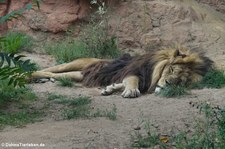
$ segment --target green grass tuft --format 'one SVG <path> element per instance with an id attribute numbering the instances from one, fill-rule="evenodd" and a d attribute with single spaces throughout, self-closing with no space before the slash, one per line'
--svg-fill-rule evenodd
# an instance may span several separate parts
<path id="1" fill-rule="evenodd" d="M 17 53 L 23 50 L 24 51 L 29 51 L 31 48 L 33 44 L 33 41 L 30 36 L 17 32 L 9 32 L 6 36 L 2 38 L 4 40 L 0 40 L 1 44 L 0 45 L 0 51 L 3 52 L 13 53 Z"/>
<path id="2" fill-rule="evenodd" d="M 111 110 L 106 110 L 108 109 L 104 110 L 97 109 L 97 111 L 92 112 L 91 116 L 96 117 L 106 117 L 110 119 L 111 120 L 116 120 L 117 118 L 117 109 L 115 105 L 114 104 Z"/>
<path id="3" fill-rule="evenodd" d="M 57 79 L 59 82 L 59 86 L 66 87 L 73 87 L 74 86 L 73 81 L 69 78 L 62 77 L 62 78 Z"/>
<path id="4" fill-rule="evenodd" d="M 55 42 L 49 43 L 44 46 L 45 51 L 49 54 L 53 55 L 56 59 L 58 63 L 64 63 L 69 62 L 75 59 L 83 57 L 88 57 L 85 54 L 85 49 L 83 44 L 73 39 L 69 39 L 69 38 L 65 40 L 60 42 Z"/>
<path id="5" fill-rule="evenodd" d="M 161 89 L 161 90 L 158 95 L 163 96 L 161 97 L 166 97 L 170 98 L 173 97 L 177 97 L 185 95 L 189 94 L 188 93 L 187 88 L 183 86 L 169 85 L 171 86 L 166 86 L 165 88 Z"/>
<path id="6" fill-rule="evenodd" d="M 149 148 L 153 147 L 158 144 L 159 144 L 159 140 L 158 135 L 154 134 L 149 134 L 146 136 L 144 136 L 137 132 L 135 135 L 135 138 L 132 139 L 135 139 L 134 143 L 132 145 L 133 147 L 140 148 Z"/>
<path id="7" fill-rule="evenodd" d="M 206 74 L 203 78 L 202 81 L 195 83 L 191 85 L 191 88 L 194 88 L 201 89 L 205 87 L 208 88 L 221 88 L 225 86 L 225 77 L 224 72 L 223 72 L 219 70 L 213 70 L 215 71 L 211 71 Z"/>
<path id="8" fill-rule="evenodd" d="M 37 121 L 37 120 L 41 115 L 41 113 L 37 111 L 35 111 L 29 112 L 25 110 L 21 112 L 15 112 L 11 113 L 0 111 L 0 128 L 2 128 L 6 125 L 17 126 L 21 126 L 28 123 L 32 123 L 36 121 Z"/>
<path id="9" fill-rule="evenodd" d="M 72 102 L 69 102 L 69 105 L 74 107 L 75 105 L 75 107 L 78 106 L 82 106 L 87 105 L 91 103 L 91 101 L 90 97 L 81 97 L 83 96 L 76 98 L 70 101 Z"/>
<path id="10" fill-rule="evenodd" d="M 92 21 L 91 23 L 86 26 L 86 27 L 79 37 L 81 42 L 82 42 L 85 47 L 86 55 L 87 53 L 88 57 L 105 58 L 115 58 L 119 57 L 121 53 L 119 49 L 118 50 L 117 39 L 115 35 L 110 35 L 109 32 L 109 27 L 107 23 L 107 21 L 102 21 L 98 22 Z"/>
<path id="11" fill-rule="evenodd" d="M 91 99 L 88 97 L 80 97 L 70 100 L 64 100 L 68 103 L 67 104 L 70 108 L 63 111 L 62 114 L 65 119 L 71 119 L 86 118 L 90 117 L 90 111 L 91 109 L 89 105 L 91 103 Z"/>
<path id="12" fill-rule="evenodd" d="M 55 42 L 49 43 L 44 46 L 45 51 L 49 54 L 53 55 L 56 59 L 58 63 L 63 63 L 70 62 L 78 58 L 86 57 L 105 58 L 115 58 L 120 56 L 120 51 L 117 46 L 116 42 L 116 38 L 104 39 L 105 40 L 101 43 L 99 39 L 93 39 L 98 37 L 97 36 L 95 37 L 90 37 L 85 40 L 80 40 L 71 39 L 69 38 L 63 41 L 56 43 Z"/>
<path id="13" fill-rule="evenodd" d="M 74 119 L 85 118 L 89 118 L 90 116 L 90 109 L 86 106 L 83 106 L 79 107 L 66 110 L 64 110 L 62 114 L 65 119 Z"/>

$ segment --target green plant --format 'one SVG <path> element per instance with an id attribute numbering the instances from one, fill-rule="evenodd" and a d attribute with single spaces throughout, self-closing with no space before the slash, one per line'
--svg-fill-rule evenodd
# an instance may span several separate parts
<path id="1" fill-rule="evenodd" d="M 116 106 L 114 104 L 111 110 L 105 109 L 107 110 L 99 110 L 101 109 L 94 110 L 90 105 L 92 101 L 89 97 L 84 97 L 72 98 L 65 96 L 53 94 L 49 94 L 47 98 L 57 104 L 61 104 L 64 105 L 63 110 L 61 111 L 64 119 L 74 119 L 85 118 L 102 117 L 106 117 L 110 119 L 111 120 L 116 120 L 117 116 L 116 114 L 117 110 Z"/>
<path id="2" fill-rule="evenodd" d="M 224 109 L 216 109 L 209 104 L 207 103 L 203 103 L 200 107 L 200 111 L 204 113 L 204 120 L 197 123 L 197 126 L 194 132 L 191 136 L 185 133 L 182 133 L 177 135 L 172 138 L 172 141 L 175 142 L 177 148 L 197 149 L 200 148 L 206 149 L 211 148 L 221 148 L 221 149 L 225 147 L 225 139 L 223 136 L 225 135 L 223 122 L 225 118 L 224 111 Z M 223 130 L 220 129 L 222 128 Z"/>
<path id="3" fill-rule="evenodd" d="M 31 37 L 28 36 L 24 34 L 16 32 L 10 32 L 5 36 L 0 38 L 0 52 L 13 53 L 17 53 L 21 50 L 23 49 L 26 50 L 30 50 L 28 49 L 32 46 L 32 42 Z"/>
<path id="4" fill-rule="evenodd" d="M 0 17 L 0 23 L 5 23 L 3 22 L 11 21 L 13 19 L 18 19 L 16 18 L 21 17 L 24 12 L 31 9 L 32 7 L 32 5 L 31 4 L 27 4 L 24 8 L 20 8 L 19 10 L 14 10 L 4 16 Z"/>
<path id="5" fill-rule="evenodd" d="M 77 98 L 73 100 L 71 100 L 71 103 L 70 101 L 69 105 L 74 107 L 75 106 L 80 106 L 87 105 L 91 103 L 91 101 L 90 97 L 81 97 L 83 96 Z"/>
<path id="6" fill-rule="evenodd" d="M 106 112 L 106 117 L 107 117 L 111 120 L 116 120 L 117 118 L 117 113 L 116 115 L 117 109 L 115 105 L 116 104 L 113 104 L 113 107 L 111 111 L 107 110 L 106 110 L 105 114 Z"/>
<path id="7" fill-rule="evenodd" d="M 8 85 L 8 81 L 6 80 L 0 80 L 0 105 L 4 105 L 2 104 L 13 101 L 26 100 L 33 100 L 37 98 L 35 94 L 28 88 L 27 87 L 23 88 L 16 88 L 11 85 Z"/>
<path id="8" fill-rule="evenodd" d="M 191 88 L 196 88 L 200 89 L 205 87 L 208 88 L 221 88 L 225 86 L 225 77 L 224 72 L 223 72 L 219 70 L 214 70 L 209 72 L 203 77 L 202 81 L 196 83 L 191 85 Z"/>
<path id="9" fill-rule="evenodd" d="M 84 44 L 86 53 L 89 57 L 106 58 L 116 58 L 120 55 L 120 51 L 118 48 L 117 43 L 117 39 L 114 33 L 110 33 L 109 26 L 109 19 L 107 15 L 108 10 L 104 2 L 100 1 L 92 0 L 91 3 L 92 5 L 97 6 L 97 10 L 95 14 L 96 15 L 93 15 L 90 22 L 86 27 L 83 32 L 80 36 L 80 41 Z M 100 20 L 98 18 L 99 16 Z"/>
<path id="10" fill-rule="evenodd" d="M 34 109 L 31 110 L 29 105 L 32 101 L 33 103 L 37 97 L 30 89 L 26 87 L 24 88 L 16 88 L 11 85 L 8 85 L 8 81 L 6 80 L 0 80 L 0 129 L 1 129 L 6 125 L 19 126 L 28 123 L 36 121 L 41 115 L 41 112 L 38 111 Z"/>
<path id="11" fill-rule="evenodd" d="M 0 80 L 9 79 L 9 85 L 14 84 L 12 85 L 21 87 L 25 85 L 26 81 L 26 77 L 29 76 L 32 71 L 30 68 L 34 68 L 32 64 L 31 64 L 29 60 L 22 61 L 20 58 L 23 57 L 22 55 L 16 56 L 13 54 L 21 47 L 24 40 L 21 35 L 17 34 L 16 33 L 16 37 L 14 34 L 10 34 L 10 37 L 9 35 L 5 37 L 0 37 L 0 59 L 1 57 L 0 66 Z M 9 13 L 4 16 L 0 17 L 0 23 L 4 23 L 13 19 L 17 19 L 18 17 L 22 16 L 23 12 L 32 8 L 32 4 L 27 4 L 25 8 L 22 8 L 18 10 L 15 10 Z M 36 3 L 39 8 L 39 0 L 36 0 Z M 10 54 L 6 53 L 8 52 L 12 52 Z M 0 1 L 3 2 L 5 1 Z"/>
<path id="12" fill-rule="evenodd" d="M 94 16 L 93 14 L 90 22 L 83 31 L 80 36 L 80 41 L 82 41 L 83 42 L 85 47 L 86 53 L 89 57 L 106 58 L 116 58 L 121 55 L 120 54 L 120 50 L 118 48 L 117 43 L 117 39 L 115 34 L 109 30 L 109 18 L 107 14 L 108 10 L 104 2 L 93 0 L 92 0 L 90 4 L 97 6 L 97 10 Z"/>
<path id="13" fill-rule="evenodd" d="M 97 111 L 93 111 L 91 114 L 91 116 L 96 117 L 106 117 L 110 119 L 111 120 L 116 120 L 117 118 L 117 112 L 116 114 L 117 110 L 117 109 L 115 105 L 113 103 L 113 106 L 111 110 L 106 110 L 108 109 L 104 110 L 97 109 Z"/>
<path id="14" fill-rule="evenodd" d="M 71 119 L 86 118 L 90 117 L 90 111 L 91 109 L 89 105 L 91 102 L 90 98 L 88 97 L 81 97 L 74 99 L 69 102 L 68 101 L 68 105 L 72 108 L 63 111 L 62 114 L 64 118 L 69 119 Z"/>
<path id="15" fill-rule="evenodd" d="M 27 80 L 25 79 L 29 77 L 32 72 L 32 71 L 36 70 L 36 66 L 34 63 L 30 63 L 30 60 L 21 60 L 21 58 L 25 56 L 21 55 L 19 55 L 15 56 L 14 54 L 0 53 L 0 74 L 0 80 L 10 79 L 9 80 L 9 85 L 13 84 L 14 86 L 18 86 L 20 87 L 25 86 Z"/>
<path id="16" fill-rule="evenodd" d="M 88 118 L 90 114 L 90 109 L 91 109 L 89 105 L 91 103 L 91 99 L 88 97 L 81 97 L 83 96 L 76 98 L 71 98 L 66 96 L 53 94 L 49 94 L 47 98 L 57 104 L 62 104 L 66 106 L 62 111 L 62 116 L 66 119 L 73 119 L 84 118 Z"/>
<path id="17" fill-rule="evenodd" d="M 36 111 L 34 111 L 30 112 L 25 110 L 21 112 L 15 112 L 11 113 L 0 111 L 0 127 L 1 129 L 6 125 L 16 126 L 20 126 L 25 124 L 28 123 L 32 123 L 36 121 L 37 121 L 41 114 L 40 112 Z"/>
<path id="18" fill-rule="evenodd" d="M 72 80 L 68 78 L 63 77 L 59 79 L 58 78 L 59 84 L 59 86 L 68 87 L 73 87 L 73 85 L 74 85 Z"/>
<path id="19" fill-rule="evenodd" d="M 205 114 L 204 115 L 204 119 L 198 122 L 195 129 L 193 133 L 189 134 L 186 132 L 180 132 L 179 134 L 175 135 L 168 136 L 163 138 L 160 138 L 160 134 L 154 132 L 150 129 L 151 125 L 148 125 L 147 130 L 145 127 L 145 132 L 144 134 L 139 132 L 139 129 L 132 137 L 132 145 L 133 147 L 142 148 L 155 148 L 153 147 L 168 149 L 172 148 L 181 149 L 218 149 L 216 148 L 221 149 L 225 148 L 225 130 L 224 132 L 225 126 L 225 108 L 222 109 L 213 107 L 209 104 L 208 103 L 204 103 L 200 105 L 199 105 L 201 113 Z"/>
<path id="20" fill-rule="evenodd" d="M 23 17 L 23 13 L 28 10 L 31 10 L 32 9 L 32 5 L 33 4 L 29 3 L 23 8 L 21 8 L 17 10 L 14 10 L 7 14 L 1 17 L 0 18 L 0 23 L 4 23 L 8 21 L 10 21 L 14 19 L 18 19 L 19 17 Z M 32 3 L 38 7 L 39 10 L 40 8 L 40 4 L 41 0 L 33 0 Z M 5 3 L 5 0 L 0 0 L 0 3 Z M 9 7 L 8 5 L 7 7 Z"/>
<path id="21" fill-rule="evenodd" d="M 75 40 L 72 40 L 68 38 L 68 39 L 65 40 L 61 42 L 57 43 L 54 42 L 52 43 L 45 44 L 44 48 L 47 53 L 53 55 L 56 59 L 58 63 L 62 63 L 69 62 L 75 59 L 83 57 L 88 57 L 85 54 L 85 52 L 83 44 Z"/>
<path id="22" fill-rule="evenodd" d="M 183 95 L 187 95 L 188 93 L 187 88 L 183 86 L 169 85 L 162 89 L 161 90 L 158 95 L 165 97 L 171 98 L 172 97 L 178 97 Z"/>
<path id="23" fill-rule="evenodd" d="M 133 136 L 132 134 L 131 137 L 131 138 L 133 142 L 132 145 L 132 147 L 141 148 L 153 148 L 157 145 L 161 145 L 164 146 L 162 142 L 160 141 L 159 134 L 155 133 L 152 129 L 151 125 L 149 121 L 145 121 L 141 122 L 144 124 L 144 134 L 139 130 L 135 131 Z"/>
<path id="24" fill-rule="evenodd" d="M 118 49 L 116 41 L 117 41 L 116 37 L 114 36 L 109 35 L 108 31 L 98 23 L 90 23 L 92 24 L 88 25 L 86 29 L 84 31 L 82 35 L 81 33 L 80 39 L 83 43 L 85 47 L 85 53 L 86 53 L 88 57 L 105 58 L 117 58 L 120 54 L 120 50 Z"/>

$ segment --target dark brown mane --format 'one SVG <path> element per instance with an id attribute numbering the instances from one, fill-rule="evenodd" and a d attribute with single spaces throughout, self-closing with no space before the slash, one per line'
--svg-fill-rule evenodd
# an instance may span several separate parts
<path id="1" fill-rule="evenodd" d="M 141 56 L 135 57 L 131 57 L 130 55 L 126 54 L 122 56 L 122 57 L 111 62 L 99 62 L 92 65 L 83 70 L 84 79 L 83 80 L 83 85 L 88 87 L 105 86 L 109 85 L 113 83 L 121 83 L 123 79 L 127 76 L 131 75 L 135 75 L 139 77 L 140 81 L 139 85 L 139 89 L 142 93 L 147 91 L 151 83 L 151 76 L 155 62 L 151 61 L 154 54 L 149 54 Z"/>

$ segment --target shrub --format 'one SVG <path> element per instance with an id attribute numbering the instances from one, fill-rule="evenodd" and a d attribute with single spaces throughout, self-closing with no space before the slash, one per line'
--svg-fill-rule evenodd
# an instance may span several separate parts
<path id="1" fill-rule="evenodd" d="M 221 88 L 225 86 L 225 77 L 224 72 L 223 72 L 219 70 L 213 70 L 215 71 L 211 71 L 206 74 L 203 78 L 202 81 L 195 83 L 191 85 L 191 88 L 196 88 L 201 89 L 205 87 L 208 88 Z"/>
<path id="2" fill-rule="evenodd" d="M 85 47 L 85 53 L 86 53 L 88 57 L 105 58 L 116 58 L 120 55 L 120 51 L 117 46 L 117 38 L 113 35 L 109 35 L 109 32 L 107 28 L 107 24 L 103 25 L 103 24 L 92 22 L 94 23 L 89 24 L 81 35 L 80 37 L 80 41 L 82 41 Z"/>

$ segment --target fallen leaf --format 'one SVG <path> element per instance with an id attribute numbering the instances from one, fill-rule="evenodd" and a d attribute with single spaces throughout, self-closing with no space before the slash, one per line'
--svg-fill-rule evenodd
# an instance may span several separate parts
<path id="1" fill-rule="evenodd" d="M 168 143 L 169 139 L 169 137 L 164 135 L 162 136 L 160 136 L 160 141 L 164 143 Z"/>

